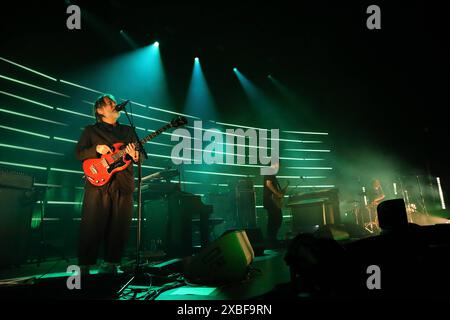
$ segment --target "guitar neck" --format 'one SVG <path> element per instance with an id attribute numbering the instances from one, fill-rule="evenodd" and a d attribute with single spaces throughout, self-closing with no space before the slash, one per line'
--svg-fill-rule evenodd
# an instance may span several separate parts
<path id="1" fill-rule="evenodd" d="M 152 133 L 140 140 L 140 143 L 143 145 L 147 142 L 151 140 L 165 131 L 172 127 L 173 126 L 169 123 Z M 125 149 L 123 149 L 116 153 L 117 154 L 112 155 L 113 160 L 117 160 L 123 157 L 126 153 Z M 136 148 L 137 143 L 134 143 L 134 144 Z"/>

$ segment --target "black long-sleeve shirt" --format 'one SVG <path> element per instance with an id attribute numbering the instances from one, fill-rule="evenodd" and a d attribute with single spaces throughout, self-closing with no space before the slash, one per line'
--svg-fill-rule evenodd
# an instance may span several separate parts
<path id="1" fill-rule="evenodd" d="M 272 193 L 273 193 L 266 185 L 266 181 L 271 181 L 273 186 L 276 190 L 281 190 L 278 180 L 275 175 L 266 175 L 268 176 L 263 176 L 263 206 L 266 207 L 270 206 L 272 202 Z"/>
<path id="2" fill-rule="evenodd" d="M 134 134 L 131 127 L 117 123 L 113 125 L 103 122 L 99 122 L 95 124 L 87 126 L 82 133 L 76 147 L 76 157 L 81 161 L 92 158 L 100 158 L 102 155 L 96 152 L 96 145 L 107 145 L 111 147 L 114 143 L 120 142 L 127 144 L 135 141 Z M 97 187 L 86 181 L 86 188 L 90 187 L 95 188 L 106 188 L 119 189 L 125 193 L 130 193 L 134 192 L 134 177 L 133 166 L 129 165 L 125 170 L 121 171 L 115 172 L 108 183 L 101 187 Z"/>

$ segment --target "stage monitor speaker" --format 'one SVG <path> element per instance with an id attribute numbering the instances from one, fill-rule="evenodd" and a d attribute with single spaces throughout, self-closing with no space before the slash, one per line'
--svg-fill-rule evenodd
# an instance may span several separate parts
<path id="1" fill-rule="evenodd" d="M 377 212 L 378 216 L 379 226 L 383 231 L 406 231 L 408 228 L 408 221 L 406 208 L 405 203 L 403 199 L 394 199 L 390 200 L 386 200 L 380 203 L 377 207 Z"/>
<path id="2" fill-rule="evenodd" d="M 333 239 L 337 241 L 343 241 L 354 240 L 367 237 L 371 235 L 371 233 L 361 226 L 356 224 L 349 223 L 345 224 L 341 223 L 342 224 L 330 224 L 319 227 L 317 231 L 314 232 L 314 235 L 319 238 Z"/>
<path id="3" fill-rule="evenodd" d="M 264 237 L 261 228 L 255 228 L 248 228 L 237 230 L 239 229 L 232 229 L 225 231 L 223 235 L 225 235 L 232 232 L 239 231 L 241 230 L 245 232 L 253 249 L 255 256 L 260 256 L 264 255 L 265 245 Z"/>
<path id="4" fill-rule="evenodd" d="M 255 255 L 252 247 L 245 231 L 233 231 L 225 234 L 210 244 L 195 255 L 186 259 L 184 265 L 184 274 L 189 281 L 204 284 L 220 284 L 237 282 L 245 279 L 248 273 L 248 267 L 252 262 Z"/>

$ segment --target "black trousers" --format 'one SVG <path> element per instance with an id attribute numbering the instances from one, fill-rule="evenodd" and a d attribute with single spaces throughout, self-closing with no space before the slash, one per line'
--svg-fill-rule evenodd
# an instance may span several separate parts
<path id="1" fill-rule="evenodd" d="M 111 188 L 100 189 L 87 187 L 85 191 L 83 206 L 78 253 L 79 265 L 96 265 L 100 247 L 103 241 L 104 247 L 104 261 L 114 263 L 120 263 L 126 242 L 129 236 L 133 212 L 133 193 L 122 194 L 120 190 Z"/>
<path id="2" fill-rule="evenodd" d="M 275 205 L 271 202 L 270 201 L 264 205 L 268 215 L 267 224 L 267 236 L 268 240 L 272 241 L 277 239 L 277 235 L 282 223 L 282 210 Z"/>

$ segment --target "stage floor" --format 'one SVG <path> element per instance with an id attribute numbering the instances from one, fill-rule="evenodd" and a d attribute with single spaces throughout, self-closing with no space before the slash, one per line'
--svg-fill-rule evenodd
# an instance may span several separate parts
<path id="1" fill-rule="evenodd" d="M 275 289 L 288 286 L 290 281 L 289 269 L 284 260 L 285 249 L 264 250 L 264 255 L 257 256 L 249 267 L 248 277 L 243 281 L 218 285 L 201 285 L 185 281 L 182 273 L 174 273 L 166 275 L 145 273 L 140 277 L 131 282 L 119 296 L 118 291 L 126 285 L 133 275 L 133 271 L 121 272 L 115 276 L 97 273 L 97 269 L 92 269 L 91 274 L 80 290 L 68 290 L 67 285 L 67 278 L 73 274 L 67 272 L 67 267 L 76 264 L 76 259 L 46 261 L 39 264 L 35 263 L 24 264 L 16 268 L 0 269 L 0 297 L 7 299 L 58 299 L 69 300 L 73 299 L 104 300 L 236 300 L 263 299 L 270 296 Z M 126 261 L 130 264 L 134 261 Z"/>

